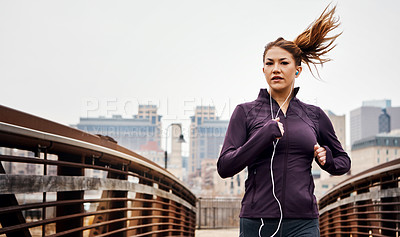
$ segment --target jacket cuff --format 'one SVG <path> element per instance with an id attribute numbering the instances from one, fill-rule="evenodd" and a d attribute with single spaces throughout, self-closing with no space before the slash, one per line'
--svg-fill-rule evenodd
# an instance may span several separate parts
<path id="1" fill-rule="evenodd" d="M 322 146 L 325 148 L 326 152 L 326 161 L 324 166 L 320 166 L 324 168 L 322 169 L 329 170 L 330 167 L 334 165 L 333 157 L 332 152 L 328 146 Z"/>
<path id="2" fill-rule="evenodd" d="M 274 139 L 282 137 L 282 135 L 277 122 L 272 120 L 268 120 L 264 125 L 265 128 L 263 129 L 267 129 L 271 135 L 271 138 Z"/>

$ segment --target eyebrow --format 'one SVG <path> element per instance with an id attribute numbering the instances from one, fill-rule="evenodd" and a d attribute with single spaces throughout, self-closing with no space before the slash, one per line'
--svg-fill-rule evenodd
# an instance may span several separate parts
<path id="1" fill-rule="evenodd" d="M 281 61 L 289 59 L 287 58 L 280 58 L 279 60 Z M 266 59 L 272 61 L 274 60 L 270 58 L 269 58 Z"/>

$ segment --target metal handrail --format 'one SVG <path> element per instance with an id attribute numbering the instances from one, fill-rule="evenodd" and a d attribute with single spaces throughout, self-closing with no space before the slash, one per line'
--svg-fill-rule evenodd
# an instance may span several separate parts
<path id="1" fill-rule="evenodd" d="M 357 174 L 347 179 L 330 190 L 319 200 L 320 218 L 320 226 L 321 236 L 399 236 L 400 232 L 400 159 L 396 159 L 391 161 Z"/>
<path id="2" fill-rule="evenodd" d="M 10 155 L 0 155 L 0 191 L 0 233 L 9 236 L 32 236 L 33 231 L 40 232 L 41 236 L 169 236 L 174 235 L 194 236 L 196 221 L 196 197 L 182 182 L 169 172 L 146 158 L 101 137 L 2 106 L 0 106 L 0 147 L 14 148 L 34 152 L 35 157 L 26 157 Z M 12 173 L 5 173 L 3 166 L 4 162 L 14 164 L 32 164 L 45 167 L 57 166 L 56 177 L 46 174 L 29 176 Z M 42 198 L 31 203 L 18 203 L 19 193 L 26 192 L 41 193 Z M 99 178 L 85 177 L 85 168 L 107 172 L 107 178 Z M 27 219 L 31 210 L 41 210 L 41 217 L 37 220 Z M 86 193 L 92 190 L 100 190 L 101 198 L 93 198 Z M 41 158 L 40 154 L 45 157 L 49 154 L 57 156 L 57 160 Z M 46 200 L 50 193 L 57 196 L 57 200 Z M 88 204 L 92 210 L 84 210 L 84 204 Z M 127 178 L 133 177 L 134 181 Z"/>

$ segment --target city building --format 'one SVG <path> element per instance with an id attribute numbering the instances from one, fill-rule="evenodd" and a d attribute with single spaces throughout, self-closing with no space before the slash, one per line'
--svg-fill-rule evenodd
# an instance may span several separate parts
<path id="1" fill-rule="evenodd" d="M 216 162 L 217 164 L 216 159 L 203 159 L 201 162 L 201 171 L 202 177 L 201 188 L 204 194 L 205 189 L 206 190 L 213 190 L 215 182 L 214 181 L 214 174 L 217 172 L 216 167 L 217 167 Z"/>
<path id="2" fill-rule="evenodd" d="M 159 148 L 161 144 L 161 116 L 157 114 L 157 107 L 154 105 L 139 105 L 138 115 L 134 115 L 133 118 L 124 118 L 120 115 L 113 115 L 112 118 L 101 117 L 95 118 L 80 118 L 80 122 L 75 126 L 79 129 L 89 133 L 110 137 L 119 143 L 118 144 L 136 152 L 139 152 L 141 146 L 153 141 L 157 143 Z"/>
<path id="3" fill-rule="evenodd" d="M 247 177 L 247 168 L 232 177 L 222 179 L 219 175 L 217 171 L 217 159 L 203 159 L 201 162 L 201 177 L 191 177 L 190 181 L 190 185 L 191 189 L 197 196 L 204 197 L 243 197 L 245 190 L 244 184 Z"/>
<path id="4" fill-rule="evenodd" d="M 213 191 L 214 196 L 220 196 L 241 197 L 244 195 L 245 191 L 245 182 L 247 178 L 248 174 L 248 171 L 246 167 L 245 169 L 240 172 L 234 176 L 229 178 L 223 179 L 221 179 L 216 171 L 215 170 L 213 178 L 214 184 L 214 193 Z"/>
<path id="5" fill-rule="evenodd" d="M 359 140 L 352 145 L 351 157 L 352 159 L 352 167 L 351 172 L 353 175 L 378 165 L 398 158 L 400 157 L 400 130 L 393 130 L 389 133 L 382 133 L 366 138 Z"/>
<path id="6" fill-rule="evenodd" d="M 381 112 L 382 108 L 376 107 L 368 107 L 365 106 L 355 109 L 350 112 L 350 142 L 352 146 L 355 142 L 364 138 L 373 136 L 379 133 L 379 126 L 378 119 Z"/>
<path id="7" fill-rule="evenodd" d="M 391 129 L 400 129 L 400 107 L 391 107 L 391 100 L 375 100 L 373 101 L 364 101 L 362 107 L 355 109 L 350 112 L 350 141 L 352 146 L 356 141 L 373 136 L 374 136 L 380 132 L 380 128 L 383 129 L 388 127 Z M 386 118 L 379 119 L 382 113 L 387 114 Z M 391 124 L 384 124 L 385 121 Z M 381 111 L 385 109 L 385 112 Z M 391 119 L 387 119 L 388 116 Z"/>
<path id="8" fill-rule="evenodd" d="M 135 118 L 142 119 L 150 120 L 151 124 L 154 124 L 160 127 L 161 125 L 161 116 L 157 114 L 157 109 L 158 109 L 156 105 L 139 105 L 138 110 L 138 115 L 134 116 Z"/>
<path id="9" fill-rule="evenodd" d="M 391 130 L 391 126 L 390 117 L 387 113 L 386 109 L 382 109 L 382 113 L 379 116 L 379 120 L 378 118 L 379 124 L 379 133 L 389 133 Z"/>
<path id="10" fill-rule="evenodd" d="M 391 130 L 393 130 L 400 129 L 400 107 L 388 107 L 390 108 L 386 108 L 386 111 L 388 115 L 389 115 L 391 119 L 390 120 L 390 126 Z"/>
<path id="11" fill-rule="evenodd" d="M 167 170 L 169 171 L 182 181 L 186 178 L 186 174 L 184 166 L 187 160 L 182 157 L 182 143 L 179 139 L 181 134 L 181 124 L 172 124 L 170 131 L 166 131 L 166 141 L 168 144 L 166 144 L 166 150 L 169 151 L 167 158 Z M 147 158 L 165 169 L 165 151 L 161 149 L 155 141 L 149 141 L 149 142 L 141 146 L 137 153 Z M 167 149 L 169 143 L 171 149 Z"/>
<path id="12" fill-rule="evenodd" d="M 391 100 L 384 99 L 382 100 L 373 100 L 363 101 L 362 104 L 363 107 L 372 107 L 387 108 L 391 107 Z"/>
<path id="13" fill-rule="evenodd" d="M 325 110 L 325 112 L 328 116 L 334 128 L 336 135 L 338 139 L 341 143 L 344 149 L 346 149 L 346 116 L 344 115 L 337 115 L 333 113 L 333 112 L 329 110 Z"/>
<path id="14" fill-rule="evenodd" d="M 154 105 L 139 105 L 138 110 L 138 114 L 133 116 L 133 118 L 124 118 L 119 115 L 114 115 L 110 118 L 101 117 L 97 118 L 80 118 L 80 122 L 76 127 L 86 132 L 103 136 L 116 141 L 120 145 L 136 152 L 154 162 L 160 166 L 165 168 L 165 151 L 161 147 L 161 116 L 157 114 L 157 107 Z M 181 148 L 182 144 L 177 141 L 182 131 L 181 130 L 177 131 L 178 124 L 172 124 L 171 130 L 166 132 L 166 138 L 169 138 L 171 147 L 170 153 L 168 154 L 167 169 L 179 179 L 184 180 L 186 173 L 183 167 L 183 159 L 181 153 Z"/>
<path id="15" fill-rule="evenodd" d="M 202 160 L 207 159 L 213 159 L 216 161 L 218 157 L 220 152 L 220 148 L 223 143 L 228 125 L 229 121 L 227 120 L 220 120 L 216 115 L 215 106 L 197 106 L 195 110 L 195 115 L 191 117 L 190 134 L 189 154 L 188 167 L 188 174 L 192 177 L 201 176 L 201 164 Z"/>
<path id="16" fill-rule="evenodd" d="M 150 160 L 162 167 L 164 167 L 165 163 L 165 157 L 164 150 L 162 150 L 159 146 L 157 142 L 153 141 L 149 141 L 148 143 L 141 145 L 137 153 Z"/>
<path id="17" fill-rule="evenodd" d="M 314 194 L 318 200 L 322 197 L 332 188 L 341 182 L 345 180 L 351 176 L 349 174 L 337 176 L 333 176 L 329 175 L 328 173 L 324 171 L 324 173 L 328 174 L 328 176 L 329 177 L 323 177 L 318 179 L 314 179 L 314 186 L 315 184 Z"/>

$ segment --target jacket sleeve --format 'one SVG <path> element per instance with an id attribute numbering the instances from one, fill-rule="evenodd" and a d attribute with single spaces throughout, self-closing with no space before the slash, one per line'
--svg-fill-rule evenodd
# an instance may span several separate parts
<path id="1" fill-rule="evenodd" d="M 326 152 L 326 162 L 324 166 L 319 163 L 317 159 L 316 160 L 318 164 L 322 169 L 326 171 L 332 175 L 341 175 L 346 173 L 350 170 L 351 162 L 350 158 L 347 153 L 343 150 L 342 146 L 337 137 L 331 122 L 326 113 L 319 108 L 319 134 L 318 143 L 325 148 Z"/>
<path id="2" fill-rule="evenodd" d="M 272 144 L 276 137 L 280 137 L 281 133 L 276 121 L 270 120 L 265 123 L 262 128 L 257 131 L 249 140 L 248 137 L 248 130 L 246 122 L 246 114 L 242 107 L 239 104 L 235 109 L 231 117 L 226 134 L 221 152 L 217 164 L 217 168 L 219 175 L 223 178 L 231 177 L 238 173 L 247 166 L 253 163 L 259 154 Z"/>

